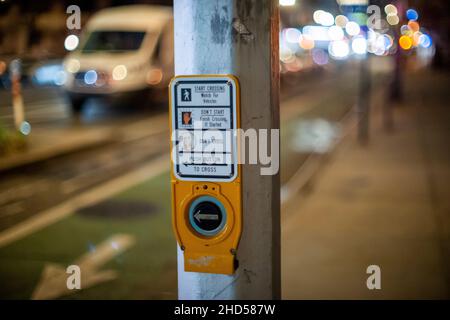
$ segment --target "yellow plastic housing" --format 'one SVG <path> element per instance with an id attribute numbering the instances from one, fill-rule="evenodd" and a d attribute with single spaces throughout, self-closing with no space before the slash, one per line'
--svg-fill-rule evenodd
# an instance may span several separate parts
<path id="1" fill-rule="evenodd" d="M 236 253 L 242 230 L 243 219 L 242 210 L 241 165 L 237 165 L 237 177 L 231 182 L 187 181 L 178 180 L 174 174 L 172 164 L 171 169 L 172 213 L 172 224 L 175 236 L 180 247 L 184 253 L 184 271 L 224 274 L 234 274 L 236 267 Z M 226 213 L 226 222 L 222 230 L 214 236 L 208 236 L 202 235 L 192 228 L 189 219 L 189 208 L 193 201 L 202 196 L 210 196 L 216 199 L 224 206 Z M 174 79 L 185 78 L 195 78 L 227 77 L 235 83 L 236 89 L 236 117 L 237 121 L 235 129 L 240 128 L 240 91 L 238 79 L 231 75 L 204 75 L 190 76 L 180 76 L 173 78 L 169 88 L 170 114 L 169 121 L 172 134 L 172 97 L 171 92 Z M 171 150 L 173 150 L 172 141 L 171 142 Z M 239 145 L 236 150 L 240 150 Z"/>

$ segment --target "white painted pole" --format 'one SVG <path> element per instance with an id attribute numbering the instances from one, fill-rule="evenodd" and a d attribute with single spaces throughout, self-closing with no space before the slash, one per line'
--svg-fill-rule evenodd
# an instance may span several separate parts
<path id="1" fill-rule="evenodd" d="M 279 76 L 278 43 L 279 35 L 278 0 L 174 0 L 175 48 L 175 75 L 210 74 L 232 74 L 238 77 L 241 87 L 241 123 L 243 129 L 279 129 Z M 279 175 L 262 176 L 260 172 L 261 165 L 243 165 L 243 232 L 237 252 L 239 267 L 233 276 L 188 272 L 184 271 L 183 253 L 178 247 L 178 299 L 277 299 L 281 297 L 280 278 L 280 220 Z"/>

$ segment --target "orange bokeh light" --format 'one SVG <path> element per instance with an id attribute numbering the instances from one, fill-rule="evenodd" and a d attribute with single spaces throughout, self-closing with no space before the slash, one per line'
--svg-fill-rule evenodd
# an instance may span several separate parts
<path id="1" fill-rule="evenodd" d="M 301 39 L 299 43 L 300 47 L 305 50 L 312 50 L 315 46 L 314 38 L 313 40 L 311 37 L 304 35 Z"/>
<path id="2" fill-rule="evenodd" d="M 152 69 L 148 71 L 147 76 L 147 83 L 150 85 L 155 85 L 160 84 L 163 78 L 163 74 L 161 70 L 159 69 Z"/>
<path id="3" fill-rule="evenodd" d="M 413 43 L 411 38 L 407 36 L 401 36 L 399 40 L 399 44 L 402 49 L 407 50 L 411 49 Z"/>
<path id="4" fill-rule="evenodd" d="M 418 22 L 414 21 L 409 21 L 408 24 L 408 26 L 412 32 L 416 32 L 420 30 L 420 26 Z"/>
<path id="5" fill-rule="evenodd" d="M 413 35 L 412 39 L 413 41 L 413 46 L 417 47 L 418 46 L 420 41 L 420 36 L 423 34 L 419 32 L 415 32 Z"/>

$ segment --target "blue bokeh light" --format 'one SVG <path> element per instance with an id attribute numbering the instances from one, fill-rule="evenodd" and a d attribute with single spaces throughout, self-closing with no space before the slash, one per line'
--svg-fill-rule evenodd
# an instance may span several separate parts
<path id="1" fill-rule="evenodd" d="M 424 34 L 420 36 L 419 41 L 420 46 L 424 48 L 430 48 L 432 44 L 432 40 L 430 36 L 426 34 Z"/>
<path id="2" fill-rule="evenodd" d="M 96 71 L 94 70 L 90 70 L 86 72 L 84 76 L 84 82 L 89 85 L 91 85 L 95 83 L 96 82 L 98 77 Z"/>
<path id="3" fill-rule="evenodd" d="M 31 131 L 31 126 L 28 121 L 23 121 L 20 125 L 20 132 L 24 135 L 29 135 Z"/>
<path id="4" fill-rule="evenodd" d="M 409 9 L 406 11 L 406 15 L 408 20 L 412 20 L 414 21 L 418 20 L 419 16 L 417 11 L 413 9 Z"/>

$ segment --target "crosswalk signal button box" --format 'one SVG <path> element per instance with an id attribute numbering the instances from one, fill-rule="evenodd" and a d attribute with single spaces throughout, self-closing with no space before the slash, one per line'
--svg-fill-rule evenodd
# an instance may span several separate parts
<path id="1" fill-rule="evenodd" d="M 172 80 L 169 88 L 171 137 L 171 159 L 172 219 L 174 232 L 178 243 L 184 254 L 184 271 L 224 274 L 234 274 L 237 265 L 236 254 L 242 230 L 242 205 L 241 168 L 238 162 L 238 142 L 235 130 L 240 127 L 239 84 L 236 77 L 229 75 L 197 75 L 193 76 L 178 76 Z"/>

